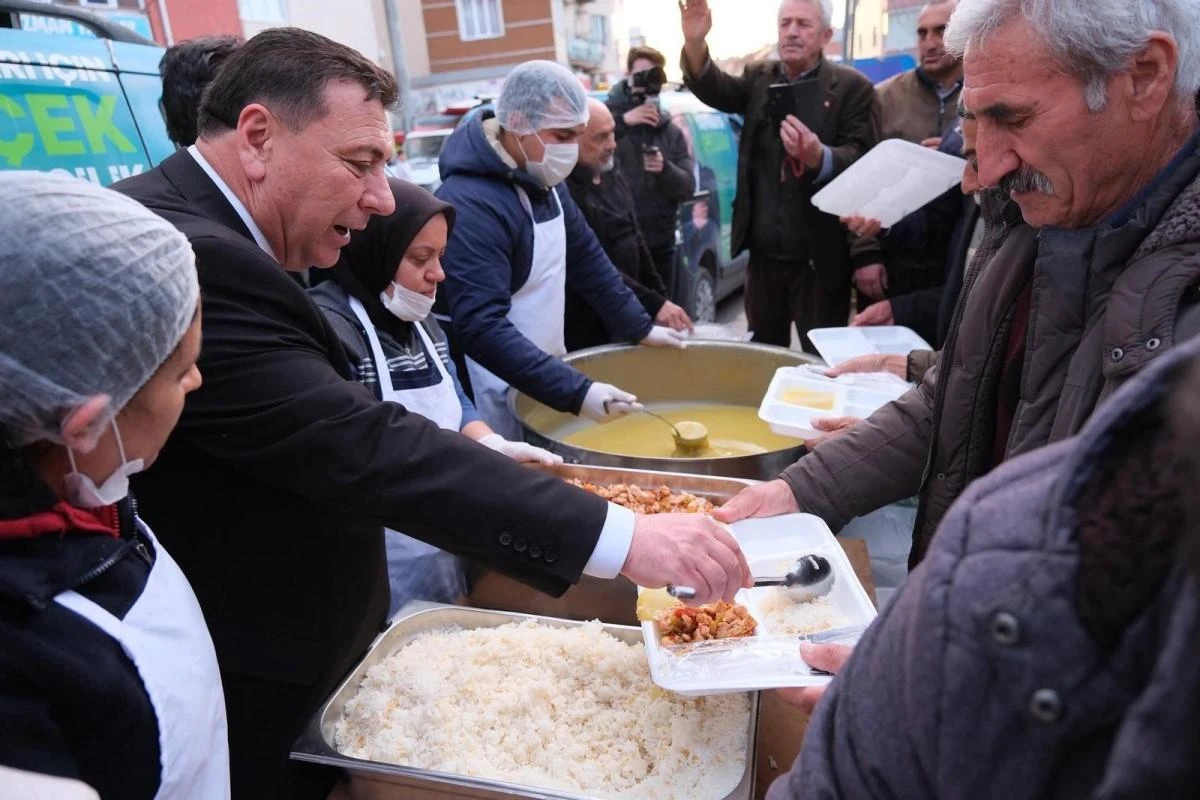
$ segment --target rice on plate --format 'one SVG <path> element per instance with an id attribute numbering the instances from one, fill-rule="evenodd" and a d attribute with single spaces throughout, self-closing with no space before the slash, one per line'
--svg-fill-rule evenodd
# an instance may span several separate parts
<path id="1" fill-rule="evenodd" d="M 735 790 L 745 770 L 751 707 L 747 693 L 685 699 L 653 685 L 642 645 L 622 642 L 605 632 L 599 621 L 559 629 L 530 620 L 496 627 L 430 632 L 418 636 L 393 655 L 370 668 L 334 730 L 337 750 L 353 757 L 606 798 L 649 800 L 719 800 Z"/>

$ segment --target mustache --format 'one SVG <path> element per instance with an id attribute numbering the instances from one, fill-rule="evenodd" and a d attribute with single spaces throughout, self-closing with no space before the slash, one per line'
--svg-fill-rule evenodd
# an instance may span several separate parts
<path id="1" fill-rule="evenodd" d="M 998 187 L 1003 193 L 1010 196 L 1016 193 L 1038 192 L 1047 196 L 1054 196 L 1054 187 L 1052 181 L 1042 173 L 1028 166 L 1022 166 L 1004 176 L 999 182 Z"/>

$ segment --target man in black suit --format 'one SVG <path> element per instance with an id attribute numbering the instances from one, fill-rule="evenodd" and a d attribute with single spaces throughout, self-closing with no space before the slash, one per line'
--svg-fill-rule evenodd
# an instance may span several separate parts
<path id="1" fill-rule="evenodd" d="M 750 576 L 736 542 L 710 519 L 694 516 L 638 517 L 554 478 L 522 466 L 391 403 L 378 401 L 356 381 L 333 330 L 287 271 L 333 265 L 353 232 L 395 207 L 383 169 L 392 147 L 386 108 L 397 99 L 394 79 L 356 52 L 309 31 L 280 27 L 258 34 L 229 58 L 202 98 L 197 144 L 115 187 L 168 219 L 187 235 L 195 252 L 203 300 L 203 387 L 189 396 L 178 426 L 154 467 L 134 484 L 142 508 L 193 584 L 214 639 L 226 694 L 233 789 L 237 798 L 325 798 L 333 776 L 288 765 L 288 752 L 307 720 L 381 629 L 388 603 L 383 524 L 514 576 L 547 593 L 560 594 L 583 573 L 610 578 L 620 573 L 643 585 L 694 584 L 705 598 L 730 597 Z"/>

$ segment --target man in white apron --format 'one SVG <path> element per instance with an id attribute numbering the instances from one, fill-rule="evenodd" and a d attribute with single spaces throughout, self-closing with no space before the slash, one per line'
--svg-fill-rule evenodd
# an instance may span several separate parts
<path id="1" fill-rule="evenodd" d="M 437 195 L 457 208 L 459 220 L 444 257 L 446 300 L 458 347 L 464 352 L 477 408 L 487 423 L 506 438 L 519 438 L 522 430 L 506 404 L 510 385 L 554 409 L 604 422 L 641 408 L 635 396 L 609 384 L 594 381 L 563 362 L 565 290 L 568 284 L 591 304 L 610 329 L 613 339 L 653 346 L 684 346 L 681 333 L 655 324 L 621 278 L 562 184 L 577 163 L 579 138 L 588 120 L 587 96 L 577 78 L 558 64 L 536 60 L 519 66 L 507 78 L 493 115 L 485 111 L 458 129 L 447 141 L 440 164 L 444 182 Z"/>

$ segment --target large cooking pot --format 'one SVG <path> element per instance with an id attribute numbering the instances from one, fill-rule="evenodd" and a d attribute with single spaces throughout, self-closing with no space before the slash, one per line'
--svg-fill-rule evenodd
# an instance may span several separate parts
<path id="1" fill-rule="evenodd" d="M 610 383 L 637 395 L 640 401 L 650 404 L 681 402 L 741 405 L 757 408 L 777 368 L 822 361 L 808 354 L 768 345 L 719 341 L 693 341 L 684 349 L 610 345 L 578 351 L 564 356 L 566 362 L 595 380 Z M 509 407 L 522 424 L 526 441 L 561 455 L 570 463 L 766 480 L 775 478 L 804 452 L 802 445 L 755 455 L 709 458 L 654 458 L 619 455 L 581 448 L 560 441 L 591 423 L 576 416 L 555 411 L 512 388 L 508 395 Z"/>

